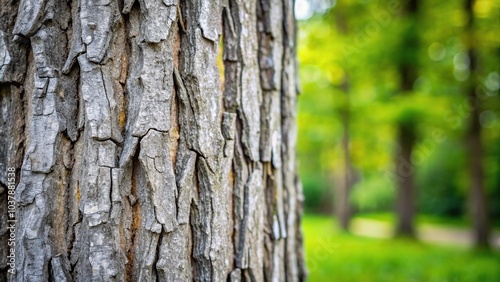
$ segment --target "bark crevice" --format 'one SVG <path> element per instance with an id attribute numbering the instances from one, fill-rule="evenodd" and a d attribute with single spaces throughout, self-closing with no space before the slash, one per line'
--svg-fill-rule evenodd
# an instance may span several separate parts
<path id="1" fill-rule="evenodd" d="M 300 192 L 295 179 L 295 63 L 293 44 L 286 38 L 296 36 L 280 28 L 294 25 L 291 0 L 228 1 L 128 0 L 122 1 L 98 0 L 65 2 L 61 0 L 12 1 L 0 0 L 0 5 L 8 8 L 0 12 L 0 104 L 10 119 L 0 118 L 0 166 L 1 200 L 6 198 L 5 168 L 14 166 L 18 175 L 16 197 L 19 206 L 16 253 L 17 274 L 12 281 L 265 281 L 303 281 L 297 270 L 302 259 L 298 223 Z M 7 271 L 6 259 L 0 259 L 0 270 Z M 2 232 L 0 242 L 4 242 L 8 233 Z M 219 54 L 220 47 L 223 52 L 223 67 Z"/>

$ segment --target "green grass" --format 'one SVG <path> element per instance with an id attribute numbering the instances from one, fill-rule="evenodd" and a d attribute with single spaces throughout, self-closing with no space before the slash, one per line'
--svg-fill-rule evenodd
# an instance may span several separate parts
<path id="1" fill-rule="evenodd" d="M 493 282 L 500 281 L 500 253 L 476 253 L 462 247 L 444 247 L 403 240 L 388 240 L 364 238 L 339 232 L 334 221 L 330 217 L 306 215 L 303 221 L 307 265 L 309 270 L 309 281 L 344 281 L 348 282 L 379 281 L 424 281 L 455 282 L 464 281 Z"/>
<path id="2" fill-rule="evenodd" d="M 470 223 L 467 219 L 463 218 L 455 218 L 435 216 L 435 215 L 418 214 L 416 217 L 416 222 L 420 225 L 436 225 L 453 227 L 468 228 L 470 227 Z M 380 212 L 378 213 L 364 213 L 356 215 L 355 218 L 371 219 L 389 223 L 395 222 L 395 214 L 387 212 Z M 494 221 L 492 227 L 496 230 L 500 230 L 500 222 Z"/>

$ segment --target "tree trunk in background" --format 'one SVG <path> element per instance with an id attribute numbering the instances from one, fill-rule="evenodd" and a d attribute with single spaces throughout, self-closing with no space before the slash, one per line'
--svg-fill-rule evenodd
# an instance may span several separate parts
<path id="1" fill-rule="evenodd" d="M 415 215 L 415 189 L 413 179 L 413 171 L 414 169 L 411 158 L 416 139 L 414 122 L 412 120 L 400 122 L 398 130 L 398 142 L 400 150 L 399 154 L 396 160 L 396 167 L 399 178 L 396 203 L 397 214 L 396 235 L 400 236 L 415 237 L 414 219 Z M 400 87 L 401 95 L 410 95 L 413 88 L 413 84 L 417 77 L 418 71 L 416 65 L 418 45 L 418 41 L 415 30 L 417 26 L 418 0 L 411 0 L 407 1 L 403 1 L 403 17 L 407 17 L 410 22 L 403 36 L 401 48 L 402 58 L 400 62 L 399 69 L 401 78 Z"/>
<path id="2" fill-rule="evenodd" d="M 476 247 L 483 248 L 489 248 L 490 244 L 489 240 L 490 232 L 489 219 L 484 184 L 483 153 L 483 148 L 481 138 L 482 128 L 480 122 L 481 101 L 477 95 L 476 88 L 478 84 L 477 73 L 478 63 L 475 46 L 476 42 L 474 36 L 474 12 L 473 10 L 474 0 L 466 0 L 465 9 L 468 17 L 468 21 L 466 26 L 465 43 L 469 59 L 469 65 L 470 77 L 467 83 L 467 90 L 468 100 L 474 105 L 471 110 L 470 115 L 469 126 L 467 130 L 466 142 L 469 154 L 470 188 L 469 192 L 472 217 L 474 229 L 474 240 Z"/>
<path id="3" fill-rule="evenodd" d="M 16 275 L 9 275 L 12 281 L 300 281 L 305 279 L 300 222 L 303 198 L 295 160 L 297 77 L 295 54 L 295 25 L 292 0 L 231 1 L 175 0 L 136 1 L 130 0 L 118 1 L 0 0 L 0 63 L 1 116 L 0 155 L 1 244 L 6 243 L 6 167 L 17 168 L 17 189 Z M 221 35 L 223 37 L 224 79 L 222 83 L 216 62 Z M 2 244 L 0 264 L 3 279 L 6 275 L 6 248 Z"/>
<path id="4" fill-rule="evenodd" d="M 414 219 L 415 215 L 415 195 L 413 179 L 413 173 L 408 173 L 401 176 L 401 182 L 399 182 L 397 197 L 397 215 L 396 236 L 415 237 Z M 411 159 L 413 148 L 415 142 L 414 131 L 413 133 L 414 128 L 410 125 L 400 125 L 398 139 L 400 146 L 400 154 L 396 162 L 397 167 L 406 170 L 408 166 L 412 166 Z"/>
<path id="5" fill-rule="evenodd" d="M 344 75 L 344 80 L 340 88 L 340 89 L 344 95 L 345 102 L 341 111 L 341 120 L 343 131 L 342 141 L 343 161 L 343 167 L 340 167 L 343 171 L 342 179 L 338 183 L 336 191 L 336 198 L 335 209 L 336 217 L 339 223 L 340 228 L 346 231 L 348 231 L 352 215 L 352 209 L 350 201 L 350 196 L 352 188 L 354 184 L 354 169 L 352 166 L 350 148 L 350 116 L 351 112 L 350 103 L 350 88 L 347 63 L 345 62 L 343 66 L 345 74 Z M 345 14 L 346 9 L 342 3 L 338 3 L 335 12 L 336 25 L 341 34 L 346 35 L 348 34 L 348 29 Z"/>
<path id="6" fill-rule="evenodd" d="M 336 200 L 336 216 L 340 226 L 342 229 L 348 231 L 352 215 L 352 210 L 350 202 L 350 196 L 351 190 L 353 183 L 353 176 L 352 178 L 353 171 L 351 163 L 350 150 L 349 125 L 350 117 L 350 113 L 347 105 L 346 108 L 343 112 L 342 117 L 343 132 L 342 143 L 343 159 L 344 163 L 343 168 L 343 176 L 337 188 Z M 344 95 L 348 96 L 347 91 Z"/>

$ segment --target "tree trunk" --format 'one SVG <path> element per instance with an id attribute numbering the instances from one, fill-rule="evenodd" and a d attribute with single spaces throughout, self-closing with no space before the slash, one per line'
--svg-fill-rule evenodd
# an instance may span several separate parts
<path id="1" fill-rule="evenodd" d="M 349 227 L 352 216 L 352 206 L 350 202 L 350 194 L 355 181 L 354 176 L 354 169 L 351 161 L 350 142 L 350 129 L 351 112 L 350 95 L 350 84 L 347 60 L 343 60 L 343 68 L 345 73 L 344 80 L 339 88 L 344 96 L 344 103 L 340 111 L 343 134 L 341 143 L 343 156 L 343 166 L 340 167 L 342 176 L 337 186 L 336 193 L 335 213 L 341 229 L 345 231 L 349 230 Z M 345 14 L 346 8 L 344 4 L 338 3 L 335 11 L 336 27 L 342 35 L 346 35 L 349 33 L 347 20 Z"/>
<path id="2" fill-rule="evenodd" d="M 10 235 L 6 228 L 7 168 L 15 167 L 18 183 L 15 193 L 17 204 L 15 275 L 7 262 L 7 248 L 2 247 L 0 262 L 3 277 L 12 281 L 301 281 L 305 279 L 300 222 L 303 198 L 295 160 L 297 77 L 295 54 L 295 24 L 292 0 L 230 1 L 177 0 L 125 1 L 0 0 L 0 101 L 2 110 L 0 142 L 1 220 L 0 233 L 3 245 Z M 223 48 L 223 79 L 217 65 L 219 48 Z"/>
<path id="3" fill-rule="evenodd" d="M 412 125 L 400 125 L 398 140 L 400 147 L 400 154 L 396 162 L 398 171 L 405 171 L 404 175 L 401 176 L 398 188 L 396 203 L 397 215 L 396 235 L 411 238 L 415 237 L 414 219 L 415 215 L 415 196 L 413 178 L 413 173 L 414 169 L 411 161 L 411 157 L 415 140 L 413 129 Z"/>
<path id="4" fill-rule="evenodd" d="M 350 202 L 350 196 L 353 183 L 353 169 L 351 164 L 350 151 L 350 146 L 349 129 L 350 131 L 349 120 L 350 116 L 349 109 L 344 109 L 342 116 L 342 121 L 343 133 L 342 140 L 343 164 L 342 179 L 338 183 L 336 197 L 336 215 L 340 228 L 345 231 L 349 230 L 349 227 L 352 215 L 352 210 Z M 347 91 L 344 95 L 348 96 Z"/>
<path id="5" fill-rule="evenodd" d="M 470 115 L 469 126 L 467 130 L 466 142 L 469 155 L 470 188 L 469 190 L 471 210 L 474 229 L 474 241 L 477 248 L 489 248 L 490 244 L 489 240 L 490 232 L 489 220 L 486 197 L 484 189 L 484 171 L 482 162 L 483 160 L 483 148 L 481 138 L 482 128 L 480 122 L 480 113 L 481 109 L 480 100 L 476 93 L 477 79 L 477 71 L 478 65 L 475 45 L 474 30 L 474 14 L 473 10 L 474 0 L 465 0 L 465 8 L 468 18 L 468 22 L 466 26 L 465 46 L 466 46 L 469 59 L 469 67 L 470 77 L 467 83 L 467 98 L 474 105 L 471 110 Z"/>
<path id="6" fill-rule="evenodd" d="M 397 213 L 396 236 L 415 237 L 414 221 L 415 213 L 415 189 L 413 179 L 414 168 L 412 162 L 412 158 L 413 148 L 416 140 L 415 131 L 415 116 L 414 119 L 400 121 L 398 132 L 398 142 L 400 150 L 400 154 L 396 160 L 396 168 L 400 178 L 398 185 L 396 209 Z M 404 12 L 403 16 L 408 18 L 410 22 L 403 36 L 400 52 L 402 58 L 399 64 L 399 69 L 401 78 L 400 89 L 402 95 L 410 95 L 413 88 L 413 84 L 417 77 L 417 69 L 416 64 L 418 45 L 418 41 L 416 35 L 418 4 L 419 0 L 410 0 L 403 3 L 404 7 Z"/>

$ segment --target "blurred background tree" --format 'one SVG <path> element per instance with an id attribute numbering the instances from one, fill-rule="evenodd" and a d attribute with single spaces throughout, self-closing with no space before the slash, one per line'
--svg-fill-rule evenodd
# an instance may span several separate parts
<path id="1" fill-rule="evenodd" d="M 295 12 L 299 20 L 299 55 L 302 92 L 299 104 L 299 133 L 298 154 L 305 198 L 306 215 L 304 219 L 306 253 L 312 281 L 472 281 L 500 281 L 500 220 L 500 0 L 457 0 L 453 1 L 403 0 L 297 0 Z M 468 251 L 467 246 L 490 250 L 486 255 Z M 390 239 L 397 235 L 418 240 Z M 366 236 L 386 238 L 369 240 Z"/>
<path id="2" fill-rule="evenodd" d="M 353 219 L 366 218 L 391 219 L 391 234 L 423 237 L 419 223 L 428 220 L 460 225 L 463 230 L 474 231 L 469 241 L 479 247 L 487 247 L 492 242 L 497 248 L 500 243 L 489 231 L 499 227 L 500 207 L 500 0 L 434 1 L 430 0 L 390 1 L 366 0 L 296 0 L 296 14 L 300 21 L 298 42 L 302 91 L 299 106 L 299 155 L 301 175 L 304 189 L 306 210 L 310 215 L 319 214 L 335 215 L 340 229 L 355 231 Z"/>

